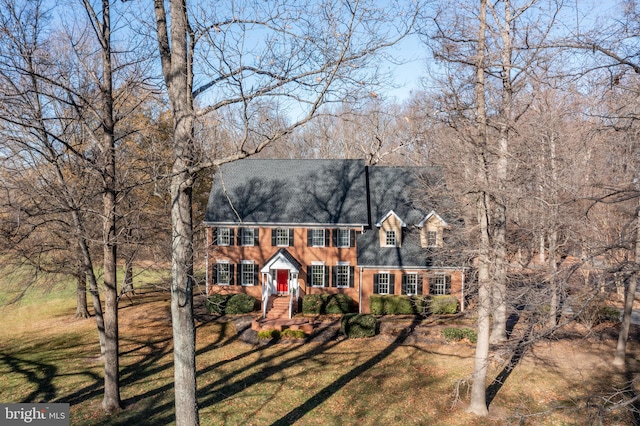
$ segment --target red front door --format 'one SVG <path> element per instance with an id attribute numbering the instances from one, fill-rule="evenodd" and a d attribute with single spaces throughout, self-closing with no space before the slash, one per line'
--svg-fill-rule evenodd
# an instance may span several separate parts
<path id="1" fill-rule="evenodd" d="M 288 293 L 288 287 L 289 271 L 287 270 L 277 270 L 276 272 L 277 290 L 278 293 Z"/>

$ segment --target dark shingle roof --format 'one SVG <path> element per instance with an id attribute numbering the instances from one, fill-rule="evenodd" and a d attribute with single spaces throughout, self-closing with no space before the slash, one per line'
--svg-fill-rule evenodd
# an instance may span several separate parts
<path id="1" fill-rule="evenodd" d="M 245 223 L 256 224 L 347 225 L 364 226 L 368 224 L 365 164 L 362 160 L 326 160 L 246 159 L 223 165 L 216 173 L 205 216 L 205 222 L 212 224 L 234 224 Z"/>
<path id="2" fill-rule="evenodd" d="M 358 265 L 365 266 L 398 267 L 427 267 L 431 265 L 429 251 L 421 247 L 420 243 L 419 230 L 413 227 L 423 220 L 430 210 L 425 210 L 423 197 L 419 192 L 419 185 L 425 174 L 434 173 L 431 169 L 412 167 L 371 167 L 369 171 L 370 202 L 372 229 L 358 236 L 357 245 L 357 253 Z M 379 228 L 375 225 L 390 211 L 395 212 L 407 226 L 403 230 L 402 243 L 401 247 L 379 247 Z"/>

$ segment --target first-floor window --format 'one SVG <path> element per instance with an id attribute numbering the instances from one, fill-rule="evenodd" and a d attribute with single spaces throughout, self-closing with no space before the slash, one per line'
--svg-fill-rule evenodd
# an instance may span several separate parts
<path id="1" fill-rule="evenodd" d="M 218 262 L 216 266 L 217 270 L 216 277 L 216 283 L 220 285 L 227 285 L 231 284 L 231 280 L 233 275 L 232 271 L 232 267 L 233 267 L 230 263 L 226 262 Z"/>
<path id="2" fill-rule="evenodd" d="M 446 295 L 451 293 L 451 276 L 441 273 L 435 274 L 432 278 L 432 282 L 430 287 L 430 293 L 434 295 Z"/>
<path id="3" fill-rule="evenodd" d="M 251 286 L 256 284 L 256 265 L 251 261 L 243 261 L 241 265 L 241 284 L 244 286 Z"/>
<path id="4" fill-rule="evenodd" d="M 353 284 L 353 278 L 354 268 L 349 265 L 348 263 L 344 264 L 339 264 L 334 267 L 334 282 L 333 287 L 351 287 Z"/>
<path id="5" fill-rule="evenodd" d="M 418 286 L 419 276 L 415 273 L 403 274 L 403 289 L 402 293 L 406 295 L 416 295 L 421 293 L 421 289 L 419 292 Z"/>
<path id="6" fill-rule="evenodd" d="M 325 282 L 326 278 L 326 268 L 324 264 L 313 264 L 309 266 L 309 284 L 313 287 L 323 287 L 327 284 Z"/>
<path id="7" fill-rule="evenodd" d="M 374 275 L 374 294 L 394 294 L 393 282 L 394 276 L 388 272 L 381 272 Z"/>

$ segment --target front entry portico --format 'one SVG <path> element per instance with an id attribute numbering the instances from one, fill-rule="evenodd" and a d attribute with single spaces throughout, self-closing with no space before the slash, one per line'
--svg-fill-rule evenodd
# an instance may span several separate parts
<path id="1" fill-rule="evenodd" d="M 298 276 L 301 269 L 301 264 L 284 248 L 279 250 L 267 261 L 261 270 L 262 276 L 262 293 L 263 315 L 266 316 L 266 306 L 270 296 L 275 295 L 281 296 L 285 295 L 289 295 L 290 312 L 297 304 L 299 296 L 299 287 Z"/>

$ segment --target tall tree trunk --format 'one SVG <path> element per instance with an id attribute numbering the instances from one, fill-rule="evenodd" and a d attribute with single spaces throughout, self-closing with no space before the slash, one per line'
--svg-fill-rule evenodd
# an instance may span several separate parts
<path id="1" fill-rule="evenodd" d="M 557 276 L 558 263 L 556 255 L 557 247 L 557 238 L 558 232 L 554 229 L 549 233 L 548 262 L 548 267 L 547 271 L 550 289 L 550 307 L 547 327 L 551 329 L 555 328 L 558 322 L 559 298 L 559 292 Z"/>
<path id="2" fill-rule="evenodd" d="M 636 227 L 635 250 L 635 256 L 636 270 L 629 280 L 625 293 L 624 306 L 622 320 L 613 364 L 617 366 L 625 366 L 625 357 L 629 331 L 631 322 L 631 318 L 637 287 L 638 265 L 640 261 L 640 197 L 639 199 L 639 205 L 636 211 Z"/>
<path id="3" fill-rule="evenodd" d="M 496 166 L 496 176 L 498 193 L 496 197 L 493 222 L 494 232 L 494 279 L 492 295 L 493 326 L 490 339 L 491 343 L 500 343 L 507 340 L 506 328 L 507 310 L 507 252 L 506 248 L 507 204 L 508 150 L 512 118 L 513 89 L 512 84 L 512 40 L 511 27 L 513 19 L 510 0 L 504 0 L 504 21 L 500 28 L 500 36 L 503 44 L 501 52 L 502 84 L 501 113 L 499 118 L 498 155 Z"/>
<path id="4" fill-rule="evenodd" d="M 102 24 L 100 37 L 102 44 L 102 88 L 103 101 L 101 114 L 102 124 L 102 154 L 104 159 L 103 182 L 104 186 L 103 203 L 104 222 L 103 227 L 103 247 L 105 306 L 105 384 L 102 406 L 107 411 L 113 411 L 121 408 L 119 377 L 119 338 L 118 315 L 118 296 L 116 263 L 117 259 L 116 186 L 116 165 L 113 108 L 112 63 L 111 53 L 110 12 L 109 0 L 102 0 Z"/>
<path id="5" fill-rule="evenodd" d="M 187 18 L 186 0 L 169 0 L 170 16 L 168 20 L 163 0 L 154 0 L 158 40 L 162 68 L 173 115 L 173 164 L 171 184 L 172 252 L 172 270 L 171 303 L 174 349 L 174 380 L 176 425 L 181 426 L 199 426 L 195 355 L 196 336 L 193 314 L 193 244 L 192 199 L 193 177 L 189 171 L 194 150 L 193 127 L 194 119 L 191 69 L 193 38 Z M 167 26 L 170 21 L 170 38 Z"/>
<path id="6" fill-rule="evenodd" d="M 76 271 L 76 281 L 77 285 L 76 292 L 77 304 L 75 316 L 77 318 L 89 318 L 90 314 L 88 310 L 87 295 L 86 289 L 87 285 L 86 284 L 87 278 L 85 270 L 81 263 L 79 264 Z"/>
<path id="7" fill-rule="evenodd" d="M 473 380 L 470 403 L 467 411 L 483 416 L 488 414 L 486 399 L 486 380 L 488 365 L 490 326 L 490 295 L 491 285 L 489 277 L 490 253 L 488 197 L 482 190 L 476 204 L 480 237 L 480 243 L 478 257 L 478 302 L 477 337 L 474 365 Z M 487 140 L 487 121 L 485 91 L 485 72 L 486 26 L 487 0 L 481 0 L 478 20 L 478 34 L 476 68 L 476 85 L 477 127 L 478 171 L 480 183 L 485 191 L 488 184 L 484 152 Z"/>

